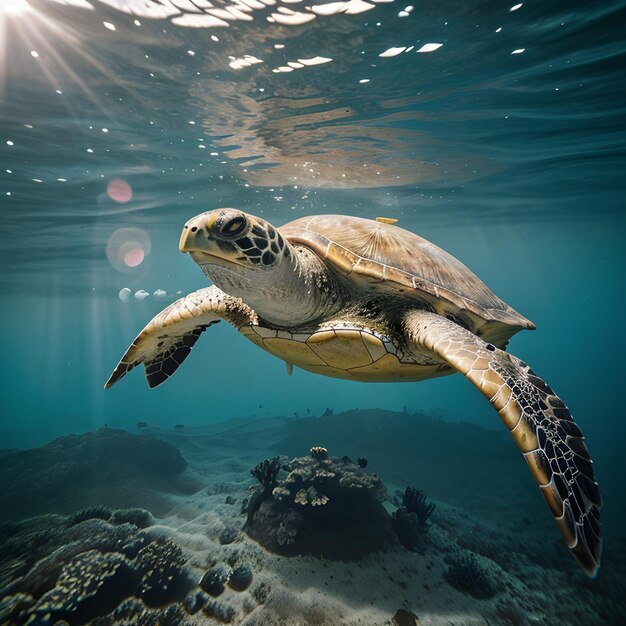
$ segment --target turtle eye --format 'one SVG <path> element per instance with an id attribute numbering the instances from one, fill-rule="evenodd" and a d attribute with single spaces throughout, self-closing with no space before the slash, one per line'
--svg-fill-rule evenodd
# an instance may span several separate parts
<path id="1" fill-rule="evenodd" d="M 231 237 L 235 237 L 241 234 L 245 229 L 247 225 L 247 219 L 243 216 L 237 216 L 228 220 L 221 224 L 219 229 L 222 236 L 230 238 Z"/>

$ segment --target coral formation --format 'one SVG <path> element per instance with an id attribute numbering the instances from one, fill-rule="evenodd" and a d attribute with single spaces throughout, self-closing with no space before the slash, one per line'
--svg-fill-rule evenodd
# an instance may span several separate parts
<path id="1" fill-rule="evenodd" d="M 11 619 L 15 616 L 20 616 L 29 614 L 31 608 L 34 603 L 34 599 L 31 595 L 24 593 L 18 593 L 14 595 L 6 595 L 0 602 L 0 624 L 11 624 Z"/>
<path id="2" fill-rule="evenodd" d="M 422 552 L 425 544 L 424 529 L 420 524 L 416 514 L 409 512 L 405 507 L 401 507 L 392 514 L 392 526 L 400 542 L 405 549 Z"/>
<path id="3" fill-rule="evenodd" d="M 436 504 L 432 502 L 427 501 L 422 490 L 419 490 L 412 487 L 408 486 L 404 493 L 403 500 L 403 504 L 407 511 L 415 514 L 420 524 L 425 527 L 429 518 L 436 509 Z"/>
<path id="4" fill-rule="evenodd" d="M 84 623 L 98 616 L 112 611 L 132 590 L 133 572 L 127 560 L 121 555 L 113 553 L 103 554 L 96 550 L 90 550 L 80 554 L 64 566 L 54 588 L 43 595 L 32 610 L 32 614 L 39 616 L 52 615 L 55 621 L 64 620 L 74 623 Z"/>
<path id="5" fill-rule="evenodd" d="M 403 506 L 399 507 L 392 515 L 392 524 L 400 543 L 408 550 L 423 552 L 425 545 L 425 534 L 428 530 L 428 520 L 436 508 L 435 503 L 428 501 L 422 491 L 411 487 L 407 487 L 402 497 Z"/>
<path id="6" fill-rule="evenodd" d="M 251 470 L 251 474 L 261 483 L 265 491 L 269 491 L 276 485 L 277 477 L 281 469 L 281 461 L 280 457 L 275 457 L 263 460 Z"/>
<path id="7" fill-rule="evenodd" d="M 183 567 L 185 563 L 180 547 L 174 542 L 170 540 L 157 540 L 152 541 L 144 547 L 140 549 L 133 563 L 138 578 L 137 595 L 149 606 L 161 606 L 174 598 L 180 590 L 180 583 L 184 581 Z"/>
<path id="8" fill-rule="evenodd" d="M 385 487 L 377 475 L 366 472 L 358 466 L 328 455 L 326 449 L 312 448 L 310 456 L 296 458 L 285 465 L 286 477 L 279 481 L 277 471 L 273 476 L 274 487 L 271 491 L 265 489 L 251 498 L 245 530 L 252 537 L 271 551 L 287 555 L 304 554 L 308 553 L 333 559 L 358 559 L 394 541 L 390 518 L 381 503 L 386 497 Z M 273 467 L 280 467 L 278 461 Z"/>
<path id="9" fill-rule="evenodd" d="M 109 520 L 113 512 L 107 507 L 99 505 L 78 511 L 70 516 L 68 522 L 70 526 L 72 526 L 89 519 L 96 519 Z"/>
<path id="10" fill-rule="evenodd" d="M 134 598 L 129 598 L 121 603 L 116 609 L 109 614 L 90 622 L 90 626 L 112 626 L 122 624 L 125 626 L 183 626 L 187 624 L 185 614 L 182 608 L 175 604 L 166 607 L 162 609 L 151 610 L 146 608 L 142 602 Z"/>
<path id="11" fill-rule="evenodd" d="M 328 456 L 328 451 L 325 447 L 315 446 L 310 449 L 311 456 L 316 460 L 319 461 L 325 460 Z"/>
<path id="12" fill-rule="evenodd" d="M 154 519 L 150 512 L 141 508 L 127 508 L 125 509 L 118 509 L 113 512 L 109 520 L 112 524 L 120 524 L 129 523 L 134 525 L 138 528 L 146 528 L 150 526 L 154 523 Z"/>
<path id="13" fill-rule="evenodd" d="M 225 566 L 217 566 L 209 569 L 203 576 L 199 583 L 201 589 L 212 596 L 216 597 L 220 595 L 224 592 L 226 584 L 231 574 Z"/>
<path id="14" fill-rule="evenodd" d="M 206 604 L 209 600 L 209 596 L 202 591 L 194 591 L 187 596 L 183 602 L 183 605 L 188 614 L 193 615 L 200 611 Z"/>
<path id="15" fill-rule="evenodd" d="M 6 536 L 2 552 L 4 577 L 0 578 L 1 597 L 0 602 L 0 622 L 14 625 L 59 623 L 82 624 L 93 621 L 101 626 L 116 623 L 158 625 L 182 623 L 182 608 L 173 603 L 182 599 L 189 590 L 190 584 L 185 568 L 186 561 L 179 546 L 172 540 L 153 536 L 150 530 L 141 530 L 132 523 L 111 523 L 117 512 L 113 511 L 109 521 L 94 517 L 82 520 L 51 515 L 3 526 Z M 167 604 L 167 608 L 156 612 L 151 608 Z M 120 518 L 128 517 L 128 511 L 122 510 Z"/>
<path id="16" fill-rule="evenodd" d="M 462 592 L 479 599 L 487 599 L 493 597 L 498 592 L 498 585 L 496 580 L 488 569 L 480 564 L 476 556 L 471 553 L 458 553 L 451 556 L 448 560 L 448 567 L 444 574 L 445 580 L 452 586 Z"/>
<path id="17" fill-rule="evenodd" d="M 229 587 L 236 591 L 242 592 L 248 588 L 252 582 L 253 576 L 252 570 L 247 565 L 243 564 L 235 567 L 230 576 L 228 583 Z"/>

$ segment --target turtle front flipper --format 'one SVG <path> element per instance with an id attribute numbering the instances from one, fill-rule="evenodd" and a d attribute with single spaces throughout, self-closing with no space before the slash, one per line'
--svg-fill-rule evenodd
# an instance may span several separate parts
<path id="1" fill-rule="evenodd" d="M 408 340 L 431 351 L 467 377 L 493 405 L 521 450 L 569 548 L 586 573 L 593 578 L 599 566 L 602 547 L 599 512 L 602 502 L 591 459 L 581 431 L 574 421 L 567 407 L 549 386 L 524 362 L 486 342 L 448 319 L 425 311 L 410 311 L 403 319 Z"/>
<path id="2" fill-rule="evenodd" d="M 156 387 L 172 376 L 188 355 L 199 337 L 205 329 L 223 319 L 229 322 L 238 328 L 244 324 L 255 324 L 257 321 L 255 312 L 241 301 L 226 294 L 216 287 L 212 286 L 192 293 L 172 303 L 152 319 L 131 344 L 105 384 L 105 389 L 109 388 L 134 367 L 143 363 L 148 384 L 150 388 Z"/>

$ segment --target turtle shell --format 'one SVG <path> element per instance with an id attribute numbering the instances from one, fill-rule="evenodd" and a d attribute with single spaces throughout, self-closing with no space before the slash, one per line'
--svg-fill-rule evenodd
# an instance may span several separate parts
<path id="1" fill-rule="evenodd" d="M 486 322 L 509 328 L 501 334 L 509 337 L 518 330 L 535 328 L 534 324 L 518 313 L 499 298 L 474 274 L 463 264 L 445 251 L 418 235 L 388 223 L 356 217 L 339 215 L 322 215 L 300 218 L 285 225 L 278 230 L 293 244 L 309 247 L 340 274 L 357 285 L 380 292 L 400 294 L 429 302 L 437 313 L 462 320 L 475 332 Z"/>

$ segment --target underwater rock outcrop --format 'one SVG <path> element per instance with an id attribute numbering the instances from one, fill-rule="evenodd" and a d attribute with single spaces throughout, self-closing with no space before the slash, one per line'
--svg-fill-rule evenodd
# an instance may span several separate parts
<path id="1" fill-rule="evenodd" d="M 386 490 L 381 478 L 348 461 L 329 456 L 324 448 L 314 447 L 309 456 L 296 458 L 282 466 L 286 474 L 285 478 L 274 477 L 274 486 L 270 492 L 264 483 L 250 499 L 245 530 L 248 535 L 272 552 L 289 556 L 307 554 L 338 560 L 356 560 L 395 542 L 390 516 L 381 504 L 386 498 Z"/>
<path id="2" fill-rule="evenodd" d="M 418 617 L 413 613 L 404 609 L 400 609 L 394 614 L 393 619 L 397 626 L 420 626 L 421 622 L 420 622 Z"/>
<path id="3" fill-rule="evenodd" d="M 75 517 L 76 522 L 91 517 L 107 518 L 108 507 L 146 506 L 158 514 L 160 508 L 164 513 L 167 500 L 163 493 L 190 493 L 196 486 L 178 477 L 187 468 L 187 463 L 175 445 L 146 434 L 132 434 L 119 429 L 101 428 L 97 432 L 60 437 L 39 448 L 15 451 L 0 451 L 0 490 L 3 494 L 3 504 L 0 508 L 0 520 L 18 519 L 53 512 L 66 514 L 84 508 Z"/>

